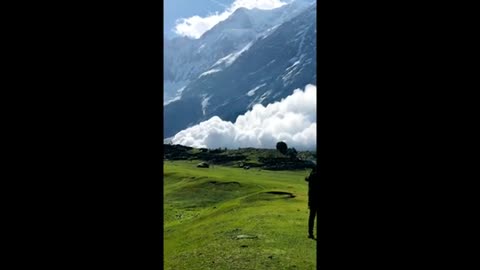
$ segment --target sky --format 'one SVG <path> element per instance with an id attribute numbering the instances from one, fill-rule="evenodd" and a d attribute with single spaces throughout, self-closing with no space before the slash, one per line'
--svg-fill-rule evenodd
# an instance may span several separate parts
<path id="1" fill-rule="evenodd" d="M 265 9 L 271 9 L 280 7 L 294 0 L 194 0 L 165 0 L 164 5 L 164 36 L 167 38 L 172 38 L 176 36 L 186 36 L 192 38 L 198 38 L 204 33 L 210 29 L 219 22 L 224 20 L 238 8 L 243 7 L 250 9 L 254 8 Z"/>
<path id="2" fill-rule="evenodd" d="M 222 12 L 235 1 L 233 0 L 164 0 L 164 35 L 168 38 L 172 38 L 176 36 L 173 30 L 174 29 L 176 20 L 183 18 L 188 18 L 196 15 L 198 16 L 205 17 L 216 12 Z"/>

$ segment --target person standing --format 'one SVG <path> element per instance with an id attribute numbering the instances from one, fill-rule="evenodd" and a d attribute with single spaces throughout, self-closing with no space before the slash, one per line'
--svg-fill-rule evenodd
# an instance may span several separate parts
<path id="1" fill-rule="evenodd" d="M 308 206 L 310 210 L 309 214 L 308 225 L 308 238 L 315 239 L 314 235 L 313 234 L 314 223 L 317 216 L 318 210 L 318 203 L 319 181 L 318 176 L 317 167 L 315 164 L 315 166 L 312 170 L 309 176 L 304 179 L 308 182 L 309 189 L 308 190 Z M 317 227 L 318 225 L 318 218 L 317 220 Z"/>

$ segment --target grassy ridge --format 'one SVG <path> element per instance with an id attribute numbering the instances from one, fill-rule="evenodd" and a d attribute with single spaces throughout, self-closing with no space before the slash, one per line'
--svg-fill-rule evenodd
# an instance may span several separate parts
<path id="1" fill-rule="evenodd" d="M 247 170 L 216 165 L 209 168 L 196 168 L 197 161 L 165 161 L 164 166 L 164 263 L 165 269 L 315 269 L 315 252 L 316 242 L 307 238 L 307 185 L 304 178 L 310 171 L 270 171 L 254 169 Z"/>
<path id="2" fill-rule="evenodd" d="M 275 149 L 259 149 L 253 148 L 225 149 L 201 149 L 178 145 L 172 145 L 164 144 L 164 160 L 202 160 L 212 164 L 237 167 L 249 166 L 247 167 L 262 167 L 263 169 L 278 170 L 296 170 L 300 169 L 311 168 L 311 160 L 316 160 L 316 155 L 315 151 L 303 151 L 292 154 L 294 150 L 290 149 L 291 153 L 283 154 Z"/>

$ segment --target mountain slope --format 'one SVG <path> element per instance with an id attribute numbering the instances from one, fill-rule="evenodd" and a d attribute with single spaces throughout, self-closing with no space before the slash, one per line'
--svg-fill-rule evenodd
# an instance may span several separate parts
<path id="1" fill-rule="evenodd" d="M 290 20 L 263 33 L 242 48 L 242 52 L 218 63 L 209 70 L 191 81 L 183 90 L 181 99 L 172 102 L 164 107 L 164 137 L 171 137 L 181 130 L 217 115 L 224 120 L 235 121 L 237 116 L 244 113 L 257 103 L 265 105 L 281 99 L 289 95 L 297 88 L 302 88 L 307 84 L 316 84 L 316 4 L 310 6 L 304 11 Z M 230 60 L 230 65 L 224 64 Z"/>
<path id="2" fill-rule="evenodd" d="M 167 103 L 176 97 L 180 96 L 179 90 L 195 79 L 204 72 L 209 70 L 214 63 L 225 57 L 237 53 L 249 43 L 268 32 L 268 29 L 278 25 L 295 16 L 307 7 L 309 1 L 303 0 L 297 0 L 291 4 L 272 10 L 266 10 L 239 8 L 224 21 L 220 22 L 207 32 L 199 39 L 192 39 L 184 37 L 178 37 L 174 39 L 164 41 L 164 48 L 165 52 L 164 63 L 164 101 Z"/>

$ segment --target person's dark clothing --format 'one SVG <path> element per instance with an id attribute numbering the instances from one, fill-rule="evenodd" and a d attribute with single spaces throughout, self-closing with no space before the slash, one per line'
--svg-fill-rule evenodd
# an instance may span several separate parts
<path id="1" fill-rule="evenodd" d="M 305 180 L 308 181 L 309 185 L 308 196 L 308 204 L 310 211 L 308 225 L 308 230 L 309 236 L 313 236 L 313 234 L 314 222 L 318 212 L 318 206 L 319 202 L 318 198 L 319 186 L 318 172 L 314 169 L 310 174 Z"/>
<path id="2" fill-rule="evenodd" d="M 311 206 L 310 209 L 310 211 L 308 223 L 308 230 L 309 236 L 313 236 L 313 234 L 314 222 L 317 215 L 318 209 L 316 206 Z"/>
<path id="3" fill-rule="evenodd" d="M 309 187 L 308 194 L 308 205 L 309 207 L 314 206 L 312 205 L 318 206 L 318 201 L 319 183 L 318 174 L 316 170 L 313 170 L 310 174 L 306 179 L 308 183 Z"/>

